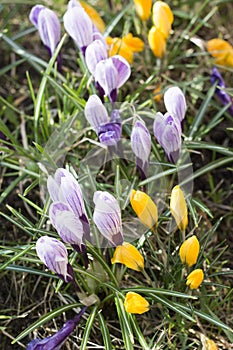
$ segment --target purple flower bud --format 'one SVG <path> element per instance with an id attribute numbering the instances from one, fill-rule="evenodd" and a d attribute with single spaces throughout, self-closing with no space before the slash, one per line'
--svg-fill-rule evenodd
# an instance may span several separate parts
<path id="1" fill-rule="evenodd" d="M 117 98 L 118 89 L 127 81 L 131 73 L 130 65 L 124 58 L 119 55 L 116 55 L 101 61 L 97 63 L 96 68 L 94 73 L 94 77 L 96 82 L 103 90 L 105 95 L 108 96 L 111 102 L 115 102 Z"/>
<path id="2" fill-rule="evenodd" d="M 90 227 L 84 203 L 82 192 L 80 186 L 71 173 L 67 170 L 62 168 L 58 168 L 55 173 L 54 178 L 49 175 L 47 182 L 47 186 L 50 196 L 54 203 L 52 204 L 49 212 L 51 221 L 53 225 L 57 230 L 62 239 L 66 242 L 71 244 L 82 245 L 83 243 L 83 238 L 90 241 Z M 62 222 L 61 217 L 66 218 L 66 222 Z M 77 230 L 75 235 L 73 230 Z M 74 241 L 76 236 L 76 244 Z"/>
<path id="3" fill-rule="evenodd" d="M 75 329 L 85 311 L 86 311 L 87 307 L 86 306 L 72 319 L 67 321 L 59 331 L 53 335 L 48 337 L 44 339 L 35 339 L 31 341 L 28 345 L 26 350 L 56 350 L 60 350 L 66 339 Z"/>
<path id="4" fill-rule="evenodd" d="M 71 266 L 68 261 L 68 253 L 66 248 L 64 244 L 56 239 L 46 236 L 42 236 L 37 240 L 36 247 L 36 251 L 38 256 L 42 262 L 46 265 L 48 269 L 52 270 L 55 273 L 66 282 L 74 281 L 74 277 L 73 270 Z"/>
<path id="5" fill-rule="evenodd" d="M 100 99 L 97 95 L 91 95 L 86 103 L 86 105 L 84 111 L 85 116 L 87 120 L 94 129 L 97 134 L 98 134 L 98 129 L 100 125 L 105 124 L 109 122 L 108 113 L 105 107 Z"/>
<path id="6" fill-rule="evenodd" d="M 227 105 L 227 104 L 231 103 L 231 104 L 228 109 L 228 111 L 233 117 L 233 104 L 232 99 L 225 89 L 226 88 L 225 83 L 220 73 L 216 67 L 214 67 L 212 71 L 211 80 L 210 78 L 211 85 L 214 85 L 217 81 L 217 85 L 215 91 L 215 92 L 223 106 Z"/>
<path id="7" fill-rule="evenodd" d="M 98 135 L 100 142 L 107 146 L 117 146 L 118 141 L 120 141 L 122 132 L 121 123 L 115 123 L 111 122 L 103 125 L 100 125 L 98 131 Z"/>
<path id="8" fill-rule="evenodd" d="M 106 45 L 100 40 L 96 40 L 89 44 L 88 46 L 85 53 L 85 58 L 87 66 L 92 75 L 96 76 L 95 75 L 95 72 L 97 64 L 102 60 L 103 60 L 107 59 L 108 55 Z"/>
<path id="9" fill-rule="evenodd" d="M 38 30 L 42 41 L 49 51 L 51 56 L 53 54 L 60 40 L 61 33 L 61 29 L 59 20 L 55 12 L 47 8 L 42 5 L 35 5 L 31 10 L 29 17 L 30 20 L 33 24 Z"/>
<path id="10" fill-rule="evenodd" d="M 84 9 L 80 6 L 75 6 L 71 7 L 71 5 L 66 12 L 63 17 L 64 22 L 64 26 L 66 30 L 78 46 L 84 55 L 87 47 L 93 40 L 93 26 L 92 22 L 90 18 Z"/>
<path id="11" fill-rule="evenodd" d="M 179 122 L 180 121 L 181 123 L 185 116 L 187 106 L 186 103 L 185 97 L 183 93 L 179 87 L 175 86 L 170 88 L 165 92 L 164 97 L 164 102 L 168 113 L 174 117 L 178 118 Z"/>
<path id="12" fill-rule="evenodd" d="M 167 113 L 164 116 L 162 113 L 158 112 L 155 117 L 154 123 L 153 127 L 154 135 L 158 142 L 163 148 L 169 161 L 175 163 L 178 161 L 180 151 L 181 147 L 181 128 L 180 121 L 176 118 Z"/>
<path id="13" fill-rule="evenodd" d="M 122 224 L 121 217 L 121 211 L 118 203 L 114 196 L 109 193 L 105 191 L 96 191 L 94 195 L 93 199 L 95 206 L 93 217 L 94 222 L 103 236 L 109 241 L 111 245 L 116 246 L 121 245 L 123 242 Z"/>
<path id="14" fill-rule="evenodd" d="M 133 151 L 136 156 L 136 158 L 137 166 L 140 172 L 142 177 L 145 178 L 147 169 L 149 164 L 149 158 L 151 150 L 151 137 L 149 132 L 144 122 L 138 120 L 134 125 L 132 130 L 131 137 L 131 146 Z"/>

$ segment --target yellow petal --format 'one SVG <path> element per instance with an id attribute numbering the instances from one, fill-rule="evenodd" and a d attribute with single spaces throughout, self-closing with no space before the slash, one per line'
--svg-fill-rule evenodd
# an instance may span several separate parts
<path id="1" fill-rule="evenodd" d="M 215 58 L 215 63 L 220 65 L 233 67 L 233 47 L 226 41 L 222 39 L 216 38 L 212 39 L 207 42 L 207 49 L 210 54 Z"/>
<path id="2" fill-rule="evenodd" d="M 184 194 L 180 187 L 178 185 L 173 188 L 171 193 L 170 208 L 172 214 L 175 219 L 176 223 L 178 227 L 181 231 L 185 231 L 186 228 L 188 224 L 188 216 L 187 207 L 185 199 Z"/>
<path id="3" fill-rule="evenodd" d="M 152 16 L 153 22 L 156 28 L 158 28 L 163 35 L 164 35 L 166 39 L 168 37 L 171 30 L 171 26 L 173 22 L 174 19 L 173 14 L 169 6 L 169 5 L 162 1 L 156 1 L 153 6 L 153 12 Z"/>
<path id="4" fill-rule="evenodd" d="M 205 341 L 206 345 L 205 343 L 206 347 L 206 350 L 216 350 L 220 349 L 218 347 L 213 340 L 206 338 L 206 343 Z"/>
<path id="5" fill-rule="evenodd" d="M 158 212 L 157 207 L 150 197 L 145 193 L 141 191 L 137 191 L 133 190 L 132 191 L 130 199 L 131 205 L 133 209 L 142 223 L 146 226 L 151 229 L 153 226 L 157 224 L 158 218 Z"/>
<path id="6" fill-rule="evenodd" d="M 120 263 L 123 264 L 129 268 L 134 269 L 132 270 L 140 271 L 144 269 L 144 259 L 140 252 L 135 248 L 132 244 L 124 242 L 121 246 L 117 246 L 114 253 L 113 257 L 111 260 L 112 264 L 116 263 Z"/>
<path id="7" fill-rule="evenodd" d="M 200 245 L 198 240 L 196 236 L 194 234 L 193 236 L 185 240 L 181 246 L 179 252 L 182 263 L 186 264 L 190 267 L 194 265 L 196 263 L 197 259 L 200 249 Z"/>
<path id="8" fill-rule="evenodd" d="M 136 11 L 138 15 L 141 19 L 142 20 L 147 20 L 150 16 L 152 4 L 152 0 L 134 0 L 134 4 L 135 4 Z"/>
<path id="9" fill-rule="evenodd" d="M 98 13 L 93 7 L 89 5 L 85 2 L 83 1 L 79 1 L 81 5 L 87 13 L 89 17 L 90 17 L 93 23 L 100 32 L 103 33 L 105 29 L 105 24 L 101 17 L 100 17 Z"/>
<path id="10" fill-rule="evenodd" d="M 109 36 L 106 40 L 107 44 L 109 45 L 108 54 L 110 56 L 116 55 L 120 55 L 126 59 L 131 65 L 133 61 L 133 52 L 130 47 L 127 46 L 122 39 L 118 38 L 109 38 Z"/>
<path id="11" fill-rule="evenodd" d="M 166 40 L 164 36 L 161 32 L 157 27 L 153 26 L 150 30 L 148 34 L 148 39 L 149 45 L 152 51 L 155 56 L 161 59 L 163 56 L 166 50 Z"/>
<path id="12" fill-rule="evenodd" d="M 148 311 L 149 309 L 149 304 L 146 299 L 137 293 L 133 292 L 128 292 L 126 295 L 125 301 L 124 304 L 125 310 L 129 313 L 137 314 L 141 314 Z"/>
<path id="13" fill-rule="evenodd" d="M 143 51 L 144 47 L 144 43 L 140 38 L 136 37 L 133 36 L 132 33 L 128 33 L 128 35 L 124 36 L 122 39 L 122 40 L 127 46 L 130 49 L 134 52 L 139 52 Z"/>
<path id="14" fill-rule="evenodd" d="M 204 274 L 202 269 L 195 269 L 188 275 L 186 285 L 187 285 L 191 288 L 189 289 L 197 289 L 201 284 L 204 278 Z"/>

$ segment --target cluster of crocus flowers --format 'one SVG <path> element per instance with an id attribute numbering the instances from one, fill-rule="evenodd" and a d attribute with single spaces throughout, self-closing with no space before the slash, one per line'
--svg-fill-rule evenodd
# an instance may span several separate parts
<path id="1" fill-rule="evenodd" d="M 210 40 L 207 42 L 207 49 L 210 54 L 214 59 L 214 63 L 220 65 L 224 66 L 233 67 L 233 47 L 231 44 L 224 40 L 219 38 L 215 38 Z"/>
<path id="2" fill-rule="evenodd" d="M 213 85 L 217 83 L 215 91 L 216 96 L 218 97 L 223 106 L 229 105 L 228 110 L 232 117 L 233 115 L 233 101 L 229 94 L 226 92 L 226 88 L 225 83 L 219 71 L 215 66 L 212 70 L 211 79 L 210 78 L 211 85 Z"/>
<path id="3" fill-rule="evenodd" d="M 183 93 L 179 87 L 175 86 L 170 88 L 165 92 L 164 97 L 164 101 L 167 111 L 164 115 L 160 112 L 156 113 L 153 127 L 154 135 L 158 142 L 163 148 L 166 154 L 168 161 L 175 163 L 178 161 L 180 153 L 182 143 L 181 139 L 182 129 L 182 123 L 184 119 L 187 107 L 185 97 Z"/>

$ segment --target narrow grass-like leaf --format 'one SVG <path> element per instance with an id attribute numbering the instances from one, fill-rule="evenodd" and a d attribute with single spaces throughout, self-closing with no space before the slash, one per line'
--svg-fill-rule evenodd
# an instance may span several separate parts
<path id="1" fill-rule="evenodd" d="M 90 313 L 90 315 L 86 322 L 85 328 L 84 331 L 82 338 L 82 341 L 80 345 L 79 350 L 85 350 L 87 349 L 87 345 L 89 337 L 91 332 L 98 308 L 98 306 L 94 306 Z"/>
<path id="2" fill-rule="evenodd" d="M 131 320 L 131 324 L 135 334 L 140 344 L 142 349 L 145 350 L 151 350 L 151 349 L 147 343 L 142 333 L 141 329 L 140 329 L 136 318 L 135 315 L 132 315 L 130 316 Z"/>
<path id="3" fill-rule="evenodd" d="M 110 335 L 107 324 L 101 312 L 101 310 L 98 314 L 98 318 L 99 324 L 101 331 L 103 339 L 104 345 L 105 350 L 111 350 L 113 349 L 111 341 Z"/>
<path id="4" fill-rule="evenodd" d="M 14 265 L 8 265 L 5 269 L 10 271 L 14 271 L 20 273 L 29 273 L 34 275 L 38 275 L 49 278 L 58 279 L 60 278 L 57 275 L 45 272 L 41 270 L 39 270 L 32 268 L 27 267 L 13 264 Z M 1 266 L 0 264 L 0 268 L 1 270 Z"/>
<path id="5" fill-rule="evenodd" d="M 2 203 L 7 197 L 15 188 L 18 184 L 19 183 L 26 177 L 26 174 L 23 174 L 21 175 L 12 181 L 7 188 L 6 187 L 2 193 L 1 192 L 0 199 L 0 203 Z"/>
<path id="6" fill-rule="evenodd" d="M 117 296 L 115 298 L 115 302 L 121 329 L 125 348 L 123 349 L 128 350 L 133 350 L 134 348 L 134 339 L 133 334 L 129 320 L 129 316 L 127 312 L 125 310 L 122 299 Z"/>

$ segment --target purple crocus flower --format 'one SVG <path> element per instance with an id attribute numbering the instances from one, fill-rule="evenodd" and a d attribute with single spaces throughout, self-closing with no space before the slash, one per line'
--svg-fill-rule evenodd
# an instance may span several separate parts
<path id="1" fill-rule="evenodd" d="M 88 100 L 86 104 L 84 112 L 86 118 L 91 125 L 94 129 L 99 138 L 100 142 L 107 146 L 117 146 L 118 141 L 121 139 L 121 122 L 119 112 L 118 110 L 113 110 L 110 119 L 109 119 L 107 110 L 103 104 L 100 98 L 96 95 L 91 95 Z"/>
<path id="2" fill-rule="evenodd" d="M 137 167 L 141 175 L 141 179 L 145 179 L 146 178 L 146 174 L 149 164 L 149 159 L 151 148 L 151 137 L 149 132 L 143 121 L 141 121 L 137 120 L 133 127 L 131 135 L 131 146 L 133 151 L 136 156 L 136 159 Z"/>
<path id="3" fill-rule="evenodd" d="M 185 116 L 186 111 L 187 107 L 185 97 L 183 93 L 179 87 L 175 86 L 173 87 L 172 87 L 167 90 L 166 91 L 164 95 L 164 101 L 167 112 L 171 115 L 176 118 L 181 122 L 182 122 Z"/>
<path id="4" fill-rule="evenodd" d="M 164 116 L 162 113 L 158 112 L 155 117 L 154 123 L 153 127 L 154 135 L 158 142 L 163 148 L 169 161 L 175 163 L 177 162 L 179 157 L 181 146 L 181 128 L 180 121 L 176 118 L 172 116 L 167 112 Z"/>
<path id="5" fill-rule="evenodd" d="M 93 217 L 93 220 L 100 232 L 109 242 L 113 246 L 117 246 L 122 244 L 123 242 L 122 224 L 121 217 L 121 211 L 118 203 L 114 196 L 109 193 L 105 191 L 95 191 L 93 199 L 95 206 Z"/>
<path id="6" fill-rule="evenodd" d="M 221 102 L 224 106 L 230 103 L 232 103 L 231 104 L 228 109 L 228 111 L 233 117 L 233 103 L 232 99 L 226 91 L 225 89 L 226 89 L 225 83 L 220 73 L 216 67 L 215 66 L 212 70 L 212 73 L 210 81 L 213 86 L 217 81 L 217 85 L 215 91 L 215 92 Z"/>
<path id="7" fill-rule="evenodd" d="M 44 339 L 35 339 L 30 342 L 27 347 L 26 350 L 60 350 L 65 341 L 70 334 L 74 331 L 82 316 L 85 312 L 87 308 L 86 306 L 72 319 L 67 321 L 59 331 L 53 335 L 48 337 Z"/>
<path id="8" fill-rule="evenodd" d="M 90 72 L 94 77 L 95 75 L 96 67 L 99 62 L 108 58 L 108 56 L 106 44 L 103 43 L 102 40 L 98 40 L 98 39 L 89 44 L 88 46 L 85 53 L 85 60 L 88 68 Z"/>
<path id="9" fill-rule="evenodd" d="M 30 20 L 33 24 L 38 30 L 40 36 L 43 43 L 47 48 L 51 56 L 53 55 L 60 40 L 61 32 L 61 28 L 60 23 L 58 17 L 55 12 L 49 9 L 42 5 L 35 5 L 31 10 L 29 17 Z"/>
<path id="10" fill-rule="evenodd" d="M 73 270 L 71 266 L 68 261 L 68 253 L 66 248 L 64 244 L 56 239 L 46 236 L 42 236 L 37 240 L 36 245 L 36 251 L 38 256 L 42 262 L 46 265 L 48 269 L 52 270 L 55 273 L 66 282 L 74 281 L 74 275 Z"/>
<path id="11" fill-rule="evenodd" d="M 77 181 L 69 171 L 62 168 L 58 168 L 55 173 L 54 178 L 51 176 L 48 177 L 47 184 L 48 191 L 53 202 L 50 207 L 49 212 L 50 220 L 64 242 L 71 244 L 77 251 L 81 251 L 85 250 L 85 239 L 90 240 L 90 227 L 84 203 L 82 192 L 80 186 Z"/>

